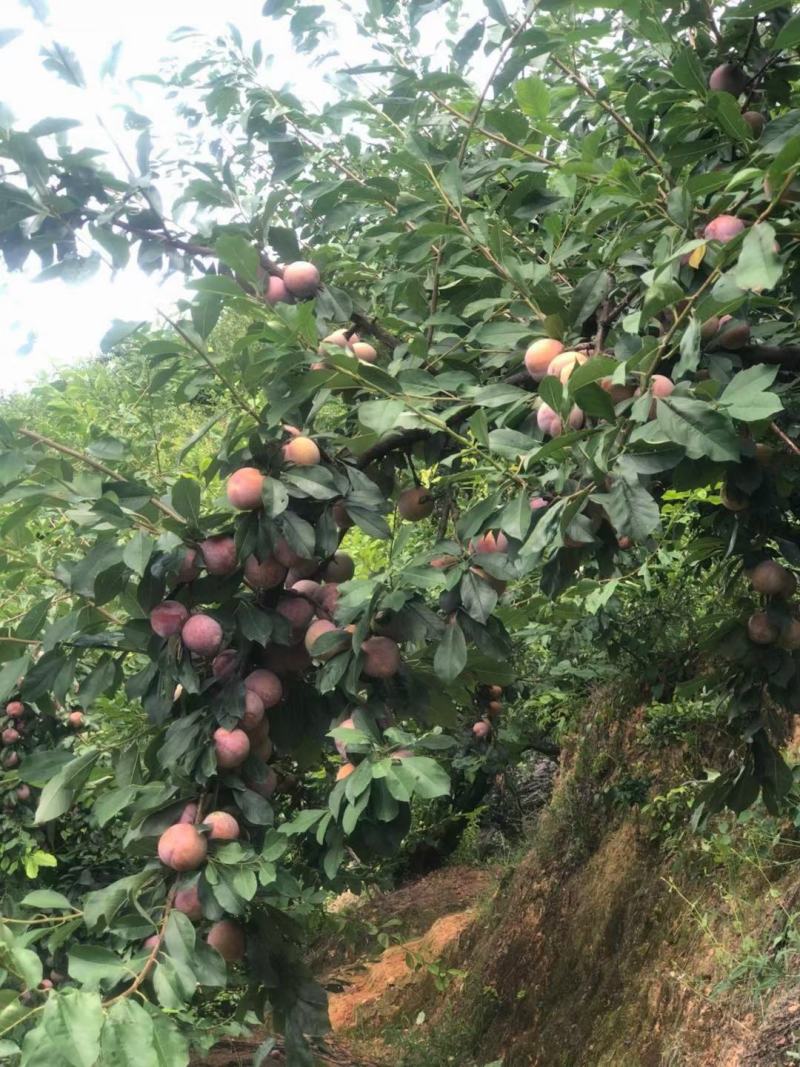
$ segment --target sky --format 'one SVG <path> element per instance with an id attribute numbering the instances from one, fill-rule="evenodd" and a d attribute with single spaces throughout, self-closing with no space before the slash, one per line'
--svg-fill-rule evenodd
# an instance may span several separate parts
<path id="1" fill-rule="evenodd" d="M 120 103 L 123 99 L 149 116 L 157 126 L 169 118 L 169 107 L 151 86 L 128 84 L 127 78 L 157 70 L 160 57 L 179 54 L 191 59 L 191 44 L 178 45 L 167 40 L 170 32 L 187 24 L 209 35 L 225 31 L 227 22 L 233 22 L 242 33 L 246 45 L 261 39 L 266 53 L 276 56 L 271 73 L 272 85 L 290 84 L 300 97 L 328 95 L 322 72 L 309 67 L 306 57 L 298 64 L 285 23 L 262 17 L 262 0 L 137 0 L 132 4 L 115 3 L 111 0 L 48 0 L 48 21 L 42 25 L 19 0 L 0 0 L 0 29 L 18 28 L 25 32 L 0 50 L 0 103 L 10 110 L 23 130 L 44 117 L 77 117 L 87 124 L 89 143 L 102 145 L 104 136 L 94 118 L 98 112 L 113 132 L 125 140 Z M 40 264 L 31 256 L 23 274 L 7 274 L 0 264 L 0 393 L 22 388 L 43 372 L 96 353 L 100 340 L 113 320 L 154 319 L 158 308 L 167 308 L 181 294 L 182 280 L 175 275 L 164 282 L 157 276 L 147 276 L 133 266 L 112 276 L 104 269 L 81 286 L 55 281 L 35 284 Z M 38 51 L 56 40 L 76 52 L 89 85 L 87 90 L 75 89 L 44 68 Z M 366 46 L 348 19 L 337 20 L 337 33 L 350 63 L 360 62 Z M 123 41 L 115 83 L 100 79 L 99 70 L 116 42 Z"/>

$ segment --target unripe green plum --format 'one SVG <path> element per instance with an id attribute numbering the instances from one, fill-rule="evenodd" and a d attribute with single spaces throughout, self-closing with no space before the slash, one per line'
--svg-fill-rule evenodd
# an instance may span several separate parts
<path id="1" fill-rule="evenodd" d="M 196 870 L 205 862 L 207 854 L 206 838 L 192 825 L 185 823 L 176 823 L 169 827 L 161 834 L 158 844 L 158 857 L 164 865 L 178 872 Z"/>

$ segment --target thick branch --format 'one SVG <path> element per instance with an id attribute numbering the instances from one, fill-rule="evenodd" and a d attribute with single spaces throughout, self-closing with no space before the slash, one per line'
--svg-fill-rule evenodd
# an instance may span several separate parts
<path id="1" fill-rule="evenodd" d="M 790 369 L 800 369 L 800 345 L 775 346 L 771 345 L 749 345 L 738 351 L 740 355 L 747 363 L 764 363 L 786 367 Z"/>
<path id="2" fill-rule="evenodd" d="M 355 311 L 351 314 L 351 320 L 359 332 L 372 336 L 390 348 L 393 349 L 403 344 L 402 340 L 381 326 L 376 320 L 368 318 Z"/>
<path id="3" fill-rule="evenodd" d="M 416 428 L 396 432 L 381 439 L 368 449 L 358 458 L 357 467 L 362 470 L 393 452 L 409 450 L 417 442 L 429 439 L 436 431 L 420 428 Z"/>

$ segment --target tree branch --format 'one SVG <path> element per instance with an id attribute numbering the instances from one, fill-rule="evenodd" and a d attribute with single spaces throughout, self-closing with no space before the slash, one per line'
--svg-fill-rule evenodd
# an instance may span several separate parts
<path id="1" fill-rule="evenodd" d="M 351 313 L 351 320 L 359 332 L 372 336 L 390 348 L 393 349 L 403 344 L 403 340 L 382 327 L 375 319 L 371 319 L 357 312 Z"/>
<path id="2" fill-rule="evenodd" d="M 364 470 L 373 463 L 396 451 L 405 451 L 411 448 L 414 444 L 432 437 L 437 431 L 421 428 L 416 428 L 396 432 L 381 439 L 359 456 L 356 465 L 359 469 Z"/>
<path id="3" fill-rule="evenodd" d="M 125 483 L 129 481 L 124 476 L 82 452 L 29 429 L 19 428 L 17 432 L 39 444 L 75 459 L 117 481 Z M 157 496 L 150 496 L 150 503 L 164 514 L 181 524 L 185 524 L 185 519 L 170 506 L 164 503 Z"/>

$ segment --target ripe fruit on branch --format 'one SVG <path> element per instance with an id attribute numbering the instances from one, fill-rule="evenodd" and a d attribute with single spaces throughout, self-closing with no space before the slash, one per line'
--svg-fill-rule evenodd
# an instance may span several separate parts
<path id="1" fill-rule="evenodd" d="M 283 273 L 283 283 L 291 296 L 302 299 L 310 298 L 316 295 L 320 285 L 320 274 L 318 270 L 312 263 L 304 261 L 296 261 L 286 266 Z"/>
<path id="2" fill-rule="evenodd" d="M 213 923 L 206 938 L 208 944 L 218 952 L 226 962 L 236 962 L 244 958 L 246 946 L 245 934 L 243 928 L 237 923 L 228 919 Z"/>
<path id="3" fill-rule="evenodd" d="M 249 780 L 246 782 L 247 788 L 267 799 L 273 796 L 276 790 L 278 781 L 276 771 L 270 766 L 264 767 L 264 776 L 262 780 L 258 781 Z"/>
<path id="4" fill-rule="evenodd" d="M 195 885 L 185 889 L 181 889 L 176 892 L 173 903 L 173 907 L 184 914 L 194 922 L 200 921 L 203 917 L 203 911 L 198 891 Z"/>
<path id="5" fill-rule="evenodd" d="M 203 823 L 211 827 L 208 839 L 214 841 L 229 841 L 238 839 L 240 835 L 240 827 L 233 815 L 223 811 L 213 811 L 204 816 Z"/>
<path id="6" fill-rule="evenodd" d="M 723 214 L 711 220 L 704 228 L 703 235 L 706 240 L 714 240 L 724 243 L 731 241 L 745 230 L 745 223 L 736 216 Z"/>
<path id="7" fill-rule="evenodd" d="M 288 621 L 294 638 L 297 642 L 301 639 L 315 612 L 314 606 L 306 598 L 299 596 L 288 596 L 280 598 L 276 606 L 276 611 Z"/>
<path id="8" fill-rule="evenodd" d="M 720 320 L 718 316 L 714 315 L 701 324 L 700 335 L 702 341 L 707 341 L 712 339 L 716 334 L 720 325 Z"/>
<path id="9" fill-rule="evenodd" d="M 246 559 L 244 569 L 244 577 L 247 583 L 255 590 L 264 590 L 273 588 L 281 585 L 286 577 L 287 570 L 278 560 L 270 555 L 260 562 L 253 554 Z"/>
<path id="10" fill-rule="evenodd" d="M 75 710 L 70 712 L 67 718 L 68 718 L 68 725 L 74 729 L 79 729 L 83 727 L 84 723 L 84 716 L 82 711 L 78 710 Z"/>
<path id="11" fill-rule="evenodd" d="M 499 716 L 502 711 L 503 704 L 498 700 L 494 700 L 489 702 L 487 709 L 488 714 L 490 718 L 495 718 Z"/>
<path id="12" fill-rule="evenodd" d="M 782 632 L 778 641 L 778 645 L 783 649 L 792 651 L 800 649 L 800 622 L 793 617 Z"/>
<path id="13" fill-rule="evenodd" d="M 310 466 L 318 464 L 321 458 L 319 448 L 313 440 L 305 436 L 297 436 L 282 446 L 282 452 L 284 460 L 300 466 Z"/>
<path id="14" fill-rule="evenodd" d="M 357 769 L 354 765 L 348 762 L 342 765 L 337 771 L 335 778 L 337 782 L 344 780 L 352 774 Z"/>
<path id="15" fill-rule="evenodd" d="M 265 710 L 265 706 L 259 695 L 251 689 L 245 689 L 245 712 L 238 724 L 240 728 L 248 732 L 254 730 L 264 718 Z"/>
<path id="16" fill-rule="evenodd" d="M 194 824 L 196 820 L 198 812 L 198 805 L 194 802 L 190 802 L 185 807 L 178 821 L 179 823 L 186 824 Z"/>
<path id="17" fill-rule="evenodd" d="M 242 467 L 236 471 L 228 478 L 226 486 L 226 493 L 229 503 L 235 508 L 242 510 L 251 510 L 260 508 L 262 504 L 262 491 L 266 480 L 261 471 L 253 467 Z"/>
<path id="18" fill-rule="evenodd" d="M 17 798 L 22 802 L 25 802 L 29 800 L 31 796 L 31 791 L 28 785 L 24 783 L 17 788 L 16 793 Z"/>
<path id="19" fill-rule="evenodd" d="M 720 327 L 715 338 L 715 343 L 728 350 L 735 351 L 747 345 L 750 339 L 750 327 L 748 323 L 734 319 L 730 316 L 723 316 L 720 320 Z"/>
<path id="20" fill-rule="evenodd" d="M 227 649 L 216 656 L 212 662 L 211 666 L 212 674 L 215 678 L 224 680 L 232 676 L 236 668 L 238 657 L 238 652 L 234 649 Z"/>
<path id="21" fill-rule="evenodd" d="M 751 130 L 751 134 L 754 139 L 759 139 L 763 132 L 766 122 L 765 116 L 759 112 L 748 110 L 743 113 L 742 117 Z"/>
<path id="22" fill-rule="evenodd" d="M 359 361 L 370 363 L 376 363 L 378 356 L 376 349 L 370 343 L 359 341 L 355 341 L 351 343 L 353 353 Z"/>
<path id="23" fill-rule="evenodd" d="M 190 617 L 183 627 L 181 634 L 182 641 L 187 650 L 205 658 L 212 658 L 219 652 L 223 638 L 223 632 L 219 623 L 209 615 L 200 613 Z"/>
<path id="24" fill-rule="evenodd" d="M 4 754 L 2 761 L 2 765 L 4 769 L 12 769 L 20 765 L 20 755 L 16 752 L 12 751 Z"/>
<path id="25" fill-rule="evenodd" d="M 233 573 L 238 567 L 234 538 L 224 535 L 206 539 L 200 543 L 199 547 L 206 569 L 209 574 L 217 576 L 226 576 Z"/>
<path id="26" fill-rule="evenodd" d="M 339 587 L 337 583 L 333 582 L 329 582 L 321 587 L 317 600 L 317 609 L 319 614 L 329 617 L 333 617 L 335 613 L 339 597 Z"/>
<path id="27" fill-rule="evenodd" d="M 267 286 L 264 293 L 264 299 L 269 305 L 274 305 L 280 302 L 291 302 L 291 298 L 282 278 L 271 274 L 268 280 Z"/>
<path id="28" fill-rule="evenodd" d="M 748 496 L 742 492 L 739 488 L 730 483 L 724 483 L 720 491 L 720 499 L 723 506 L 728 510 L 732 512 L 740 512 L 745 510 L 751 505 Z"/>
<path id="29" fill-rule="evenodd" d="M 322 592 L 323 587 L 320 583 L 310 579 L 292 579 L 291 574 L 287 580 L 286 588 L 291 590 L 295 595 L 302 596 L 313 604 L 317 604 Z"/>
<path id="30" fill-rule="evenodd" d="M 541 381 L 545 376 L 552 361 L 564 351 L 564 346 L 560 341 L 548 338 L 542 338 L 532 343 L 528 348 L 525 354 L 524 361 L 526 369 L 531 377 L 536 381 Z"/>
<path id="31" fill-rule="evenodd" d="M 537 412 L 537 424 L 540 430 L 547 435 L 554 437 L 560 436 L 564 430 L 561 418 L 549 405 L 542 403 Z M 575 430 L 580 429 L 584 421 L 584 415 L 581 409 L 576 406 L 572 408 L 568 420 L 569 429 Z"/>
<path id="32" fill-rule="evenodd" d="M 658 374 L 653 374 L 650 379 L 647 385 L 647 391 L 652 395 L 653 399 L 649 411 L 649 418 L 655 418 L 657 412 L 657 407 L 656 400 L 665 398 L 671 395 L 674 390 L 674 384 L 668 377 Z M 642 396 L 642 390 L 641 387 L 636 390 L 636 396 Z"/>
<path id="33" fill-rule="evenodd" d="M 304 560 L 288 543 L 284 538 L 278 538 L 274 545 L 273 552 L 274 557 L 283 565 L 288 568 L 293 568 L 302 563 L 309 563 L 313 564 L 313 561 Z"/>
<path id="34" fill-rule="evenodd" d="M 350 642 L 349 637 L 344 631 L 339 631 L 335 624 L 327 620 L 318 619 L 310 624 L 304 639 L 306 650 L 316 659 L 326 661 L 332 658 L 347 647 Z M 314 644 L 324 633 L 340 632 L 342 642 L 324 652 L 314 652 Z"/>
<path id="35" fill-rule="evenodd" d="M 322 570 L 322 577 L 325 582 L 336 583 L 346 582 L 353 578 L 355 568 L 355 564 L 352 558 L 347 553 L 341 552 L 336 552 L 332 558 L 327 562 Z"/>
<path id="36" fill-rule="evenodd" d="M 556 357 L 550 365 L 547 372 L 549 376 L 558 376 L 562 384 L 566 384 L 574 370 L 588 361 L 588 355 L 581 352 L 568 351 L 563 353 Z"/>
<path id="37" fill-rule="evenodd" d="M 502 696 L 503 690 L 502 686 L 495 684 L 488 686 L 488 692 L 490 696 L 494 699 L 498 699 Z"/>
<path id="38" fill-rule="evenodd" d="M 632 386 L 624 384 L 614 384 L 611 378 L 606 378 L 600 379 L 599 384 L 603 390 L 609 394 L 612 404 L 616 405 L 630 399 L 635 395 L 635 391 Z"/>
<path id="39" fill-rule="evenodd" d="M 342 531 L 349 529 L 354 524 L 347 512 L 345 502 L 341 500 L 335 502 L 331 510 L 333 519 L 338 529 Z"/>
<path id="40" fill-rule="evenodd" d="M 393 676 L 398 672 L 401 662 L 400 650 L 396 642 L 386 637 L 374 636 L 364 641 L 361 647 L 361 651 L 364 655 L 364 662 L 362 668 L 363 674 L 369 677 L 379 679 L 386 679 Z"/>
<path id="41" fill-rule="evenodd" d="M 531 511 L 536 511 L 548 507 L 548 501 L 544 498 L 540 496 L 535 496 L 530 498 L 530 507 Z"/>
<path id="42" fill-rule="evenodd" d="M 188 583 L 195 580 L 200 574 L 200 566 L 198 560 L 198 553 L 196 549 L 188 547 L 186 548 L 177 573 L 176 578 L 179 583 Z"/>
<path id="43" fill-rule="evenodd" d="M 323 345 L 335 345 L 352 352 L 352 345 L 359 342 L 359 335 L 353 334 L 348 338 L 346 329 L 340 329 L 326 336 L 322 341 L 317 351 L 317 355 L 324 356 L 326 353 Z"/>
<path id="44" fill-rule="evenodd" d="M 469 550 L 474 554 L 482 554 L 505 553 L 508 549 L 508 540 L 505 534 L 500 530 L 496 535 L 491 531 L 470 540 L 469 545 Z"/>
<path id="45" fill-rule="evenodd" d="M 765 612 L 758 612 L 750 616 L 747 623 L 747 630 L 750 640 L 757 644 L 766 645 L 774 643 L 778 638 L 780 634 L 779 628 L 772 623 Z"/>
<path id="46" fill-rule="evenodd" d="M 158 842 L 158 857 L 164 865 L 178 872 L 196 870 L 205 862 L 207 854 L 207 845 L 205 837 L 192 824 L 176 823 L 165 830 L 161 835 Z"/>
<path id="47" fill-rule="evenodd" d="M 189 611 L 184 605 L 177 601 L 167 600 L 156 606 L 150 613 L 150 622 L 152 630 L 161 638 L 167 638 L 179 633 L 189 617 Z"/>
<path id="48" fill-rule="evenodd" d="M 737 63 L 724 63 L 714 69 L 709 78 L 709 88 L 714 91 L 726 92 L 738 97 L 744 90 L 748 80 L 746 72 Z"/>
<path id="49" fill-rule="evenodd" d="M 491 727 L 489 723 L 484 720 L 480 720 L 473 725 L 472 732 L 477 740 L 486 740 L 489 736 L 491 732 Z"/>
<path id="50" fill-rule="evenodd" d="M 750 581 L 754 590 L 762 595 L 775 596 L 786 598 L 791 597 L 796 591 L 797 583 L 793 574 L 785 567 L 773 560 L 765 560 L 756 565 L 750 574 Z"/>
<path id="51" fill-rule="evenodd" d="M 233 769 L 243 765 L 250 752 L 250 740 L 248 736 L 242 729 L 236 728 L 229 730 L 221 727 L 214 731 L 213 739 L 218 767 L 222 769 Z"/>
<path id="52" fill-rule="evenodd" d="M 6 715 L 13 719 L 23 718 L 25 712 L 25 708 L 23 703 L 19 701 L 11 701 L 6 706 Z"/>
<path id="53" fill-rule="evenodd" d="M 434 509 L 435 500 L 430 490 L 422 486 L 417 486 L 402 491 L 397 498 L 397 509 L 400 516 L 405 520 L 415 522 L 420 521 L 430 516 Z"/>
<path id="54" fill-rule="evenodd" d="M 343 759 L 347 759 L 347 741 L 335 739 L 334 742 L 337 752 Z M 348 717 L 337 724 L 337 729 L 352 730 L 358 729 L 352 717 Z"/>
<path id="55" fill-rule="evenodd" d="M 269 735 L 269 720 L 263 719 L 248 736 L 250 741 L 251 753 L 257 756 L 265 762 L 270 759 L 273 751 L 273 745 Z"/>

